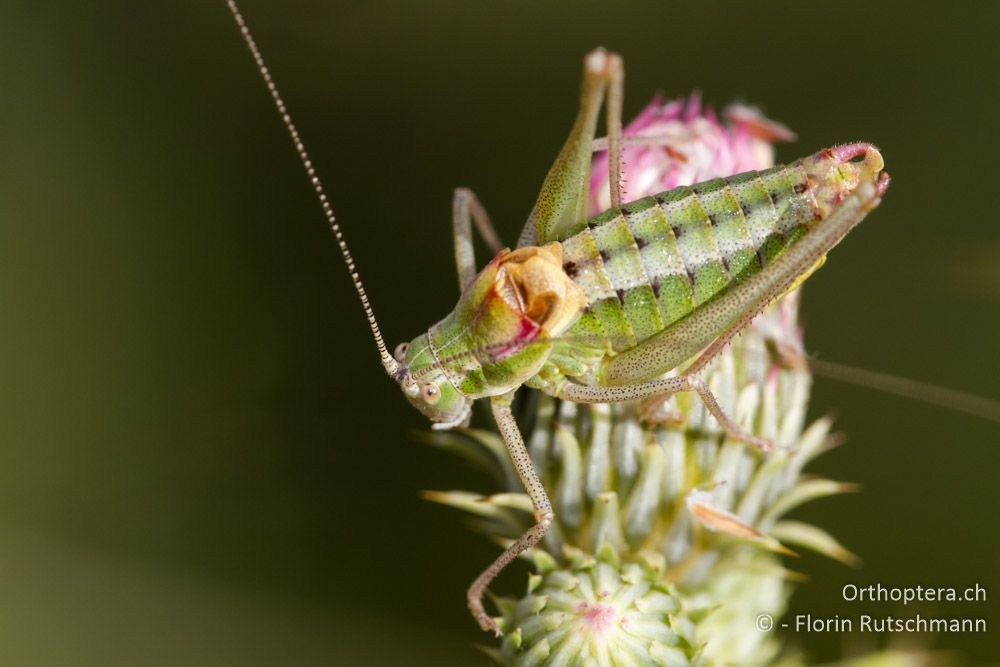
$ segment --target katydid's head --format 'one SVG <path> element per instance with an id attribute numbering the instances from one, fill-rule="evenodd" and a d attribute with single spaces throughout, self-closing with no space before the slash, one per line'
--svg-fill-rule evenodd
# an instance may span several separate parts
<path id="1" fill-rule="evenodd" d="M 410 342 L 401 344 L 396 347 L 394 357 L 400 364 L 400 369 L 395 377 L 407 398 L 414 406 L 435 423 L 436 428 L 451 428 L 466 423 L 471 413 L 472 399 L 455 386 L 440 362 L 435 358 L 429 339 L 429 334 L 423 334 Z"/>
<path id="2" fill-rule="evenodd" d="M 868 142 L 856 142 L 822 150 L 802 160 L 801 163 L 807 175 L 820 217 L 824 218 L 845 198 L 865 182 L 869 182 L 876 186 L 877 195 L 881 197 L 889 185 L 889 175 L 883 171 L 884 161 L 878 148 Z"/>
<path id="3" fill-rule="evenodd" d="M 538 372 L 547 359 L 554 339 L 566 331 L 579 316 L 586 304 L 584 295 L 562 268 L 562 250 L 558 242 L 541 247 L 534 246 L 502 251 L 469 282 L 452 312 L 422 335 L 397 347 L 394 356 L 399 368 L 394 375 L 408 399 L 440 428 L 448 428 L 466 422 L 474 399 L 513 391 Z"/>

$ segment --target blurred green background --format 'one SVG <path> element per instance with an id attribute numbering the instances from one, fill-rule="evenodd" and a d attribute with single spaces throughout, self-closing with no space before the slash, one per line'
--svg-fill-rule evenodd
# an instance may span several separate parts
<path id="1" fill-rule="evenodd" d="M 487 641 L 466 613 L 463 590 L 497 550 L 449 511 L 417 499 L 421 488 L 490 488 L 463 464 L 416 442 L 426 423 L 382 374 L 355 296 L 310 189 L 223 2 L 6 2 L 0 3 L 0 307 L 0 663 L 7 665 L 381 665 L 486 664 L 472 644 Z M 799 143 L 779 147 L 779 160 L 789 160 L 831 143 L 868 138 L 883 148 L 894 182 L 885 203 L 808 283 L 803 304 L 808 346 L 823 357 L 992 396 L 1000 395 L 996 334 L 1000 296 L 1000 228 L 996 220 L 998 60 L 996 3 L 618 3 L 325 2 L 245 2 L 244 8 L 329 190 L 391 344 L 422 331 L 454 305 L 456 290 L 449 232 L 451 188 L 474 187 L 506 238 L 513 241 L 574 115 L 581 55 L 598 44 L 622 51 L 627 62 L 626 116 L 637 112 L 657 89 L 675 97 L 699 88 L 717 106 L 742 97 L 799 132 Z M 845 582 L 999 587 L 1000 425 L 819 379 L 812 413 L 835 413 L 847 443 L 818 462 L 825 475 L 861 483 L 863 493 L 818 503 L 798 515 L 828 529 L 865 559 L 858 571 L 808 555 L 792 565 L 812 577 L 793 598 L 792 613 L 856 615 L 862 608 L 839 598 Z M 917 638 L 936 648 L 956 650 L 976 664 L 1000 660 L 996 628 L 985 634 Z M 789 639 L 819 659 L 877 645 L 870 635 L 810 635 Z M 935 608 L 943 615 L 1000 618 L 990 603 Z M 499 580 L 501 591 L 523 587 L 521 570 Z"/>

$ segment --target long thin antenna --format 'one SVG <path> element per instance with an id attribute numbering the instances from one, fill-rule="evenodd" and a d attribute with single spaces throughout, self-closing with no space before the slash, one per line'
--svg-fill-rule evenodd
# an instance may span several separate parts
<path id="1" fill-rule="evenodd" d="M 308 155 L 297 129 L 274 82 L 252 35 L 235 1 L 227 0 L 229 8 L 240 30 L 294 145 L 309 179 L 317 195 L 325 216 L 339 246 L 344 260 L 362 304 L 379 352 L 383 366 L 390 376 L 395 376 L 401 367 L 396 360 L 389 354 L 353 259 L 331 207 L 323 186 Z"/>
<path id="2" fill-rule="evenodd" d="M 814 373 L 836 380 L 869 388 L 964 413 L 995 422 L 1000 422 L 1000 402 L 992 399 L 932 384 L 900 377 L 893 375 L 854 367 L 809 357 L 806 363 Z"/>

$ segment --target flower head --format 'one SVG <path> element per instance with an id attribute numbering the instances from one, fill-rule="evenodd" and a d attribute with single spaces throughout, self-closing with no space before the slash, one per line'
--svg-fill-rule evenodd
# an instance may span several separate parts
<path id="1" fill-rule="evenodd" d="M 756 108 L 740 104 L 732 104 L 723 111 L 723 121 L 719 120 L 714 110 L 703 106 L 697 93 L 686 100 L 664 101 L 657 95 L 623 131 L 625 145 L 622 154 L 624 201 L 629 201 L 677 187 L 719 177 L 771 166 L 774 160 L 773 141 L 794 141 L 795 135 L 784 125 L 768 119 Z M 590 188 L 590 208 L 593 215 L 610 207 L 607 150 L 595 155 L 592 165 Z"/>

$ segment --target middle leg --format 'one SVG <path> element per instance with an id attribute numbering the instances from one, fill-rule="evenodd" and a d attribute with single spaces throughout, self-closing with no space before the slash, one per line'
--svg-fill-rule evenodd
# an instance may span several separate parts
<path id="1" fill-rule="evenodd" d="M 460 291 L 475 277 L 477 272 L 472 233 L 472 222 L 494 255 L 500 252 L 503 246 L 484 208 L 472 190 L 465 188 L 455 188 L 453 200 L 453 226 L 454 248 Z"/>
<path id="2" fill-rule="evenodd" d="M 661 400 L 681 391 L 692 391 L 696 393 L 727 435 L 735 440 L 748 444 L 765 452 L 773 450 L 776 445 L 770 441 L 750 434 L 737 425 L 724 411 L 713 394 L 701 379 L 687 373 L 637 384 L 620 386 L 593 386 L 570 383 L 559 392 L 558 398 L 581 403 L 611 403 L 655 398 Z"/>

